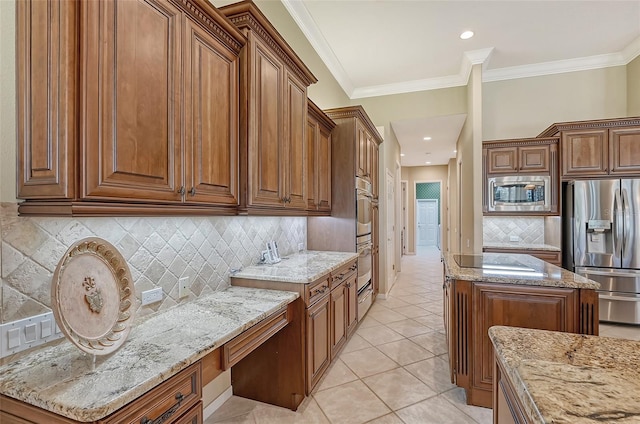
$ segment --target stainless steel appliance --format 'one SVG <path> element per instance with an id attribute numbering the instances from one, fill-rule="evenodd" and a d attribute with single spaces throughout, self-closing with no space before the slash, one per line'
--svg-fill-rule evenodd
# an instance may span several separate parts
<path id="1" fill-rule="evenodd" d="M 358 292 L 371 283 L 372 267 L 372 254 L 371 256 L 372 245 L 371 234 L 357 237 L 357 242 L 356 249 L 359 254 L 357 262 L 357 288 Z"/>
<path id="2" fill-rule="evenodd" d="M 356 177 L 356 205 L 357 223 L 356 236 L 358 237 L 371 234 L 372 220 L 372 198 L 373 200 L 371 183 L 361 178 Z"/>
<path id="3" fill-rule="evenodd" d="M 633 324 L 640 324 L 640 179 L 599 180 L 575 181 L 568 184 L 565 193 L 564 235 L 565 247 L 564 265 L 576 273 L 600 283 L 599 300 L 600 320 Z"/>
<path id="4" fill-rule="evenodd" d="M 515 212 L 550 211 L 551 207 L 550 202 L 551 197 L 550 176 L 502 176 L 488 178 L 487 203 L 489 211 L 498 212 Z"/>

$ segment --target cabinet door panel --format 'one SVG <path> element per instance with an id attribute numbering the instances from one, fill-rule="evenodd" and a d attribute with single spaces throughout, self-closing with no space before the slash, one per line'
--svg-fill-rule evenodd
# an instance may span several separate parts
<path id="1" fill-rule="evenodd" d="M 77 69 L 77 13 L 78 3 L 66 1 L 21 1 L 16 3 L 17 15 L 17 96 L 18 172 L 18 198 L 73 198 L 75 194 L 76 117 L 77 109 L 76 93 Z"/>
<path id="2" fill-rule="evenodd" d="M 492 174 L 507 173 L 512 174 L 517 171 L 517 148 L 513 147 L 511 148 L 496 148 L 488 150 L 488 161 L 489 159 L 488 173 Z"/>
<path id="3" fill-rule="evenodd" d="M 283 166 L 281 171 L 285 173 L 282 177 L 286 185 L 285 195 L 289 198 L 285 206 L 292 208 L 306 209 L 305 152 L 305 136 L 307 117 L 307 100 L 306 87 L 287 71 L 286 85 L 285 117 L 285 142 L 282 147 Z"/>
<path id="4" fill-rule="evenodd" d="M 318 168 L 317 171 L 318 176 L 317 181 L 318 187 L 317 202 L 319 210 L 327 211 L 331 211 L 331 142 L 331 132 L 320 126 L 317 143 L 317 152 L 316 150 Z"/>
<path id="5" fill-rule="evenodd" d="M 187 20 L 187 46 L 185 50 L 185 82 L 186 152 L 185 157 L 188 162 L 185 171 L 186 200 L 211 203 L 235 205 L 237 201 L 238 89 L 238 77 L 237 58 L 208 33 L 191 21 Z M 195 188 L 195 195 L 190 191 Z"/>
<path id="6" fill-rule="evenodd" d="M 366 131 L 363 125 L 357 120 L 356 127 L 357 136 L 356 155 L 356 175 L 363 178 L 367 178 L 367 136 Z"/>
<path id="7" fill-rule="evenodd" d="M 331 357 L 334 358 L 338 351 L 342 346 L 346 339 L 346 333 L 348 313 L 348 288 L 346 287 L 346 283 L 343 283 L 331 291 L 330 307 L 331 311 Z"/>
<path id="8" fill-rule="evenodd" d="M 317 140 L 318 126 L 317 121 L 310 116 L 308 116 L 307 125 L 307 133 L 305 141 L 306 159 L 306 180 L 307 210 L 316 210 L 318 201 L 318 178 L 319 180 L 318 170 L 316 164 L 318 161 L 317 155 L 315 154 L 317 145 L 319 141 Z"/>
<path id="9" fill-rule="evenodd" d="M 254 87 L 256 117 L 254 122 L 249 125 L 254 125 L 249 154 L 252 156 L 253 169 L 252 170 L 253 195 L 250 201 L 251 205 L 284 206 L 281 200 L 282 194 L 281 167 L 285 165 L 281 161 L 280 150 L 283 134 L 282 115 L 283 90 L 282 86 L 284 70 L 282 64 L 274 57 L 256 40 Z"/>
<path id="10" fill-rule="evenodd" d="M 519 147 L 519 172 L 535 172 L 548 174 L 550 170 L 549 165 L 549 154 L 550 150 L 549 145 L 544 145 L 538 146 Z"/>
<path id="11" fill-rule="evenodd" d="M 90 198 L 124 197 L 132 199 L 182 200 L 176 189 L 177 181 L 181 181 L 181 158 L 180 128 L 180 71 L 181 29 L 180 12 L 167 2 L 142 0 L 134 2 L 97 1 L 84 3 L 84 26 L 86 33 L 83 54 L 86 70 L 83 83 L 84 92 L 83 145 L 86 157 L 85 171 L 86 175 L 83 196 Z"/>
<path id="12" fill-rule="evenodd" d="M 353 276 L 348 279 L 346 284 L 347 288 L 347 333 L 348 337 L 355 329 L 357 324 L 357 304 L 358 306 L 357 297 L 357 271 Z"/>
<path id="13" fill-rule="evenodd" d="M 474 354 L 473 369 L 473 386 L 491 390 L 493 371 L 493 347 L 488 335 L 488 329 L 494 325 L 503 325 L 556 331 L 571 332 L 576 332 L 577 297 L 573 289 L 533 287 L 513 287 L 507 288 L 503 285 L 496 285 L 475 283 L 473 287 L 473 310 L 476 317 L 473 321 L 473 350 Z"/>
<path id="14" fill-rule="evenodd" d="M 310 392 L 317 383 L 330 362 L 330 317 L 329 296 L 326 297 L 307 310 L 307 377 L 308 392 Z"/>
<path id="15" fill-rule="evenodd" d="M 561 173 L 563 177 L 574 175 L 578 176 L 607 175 L 608 153 L 608 149 L 607 130 L 593 130 L 595 131 L 566 132 L 562 134 L 562 169 Z"/>
<path id="16" fill-rule="evenodd" d="M 611 165 L 610 174 L 640 174 L 640 128 L 628 128 L 626 129 L 614 129 L 610 130 L 610 155 Z"/>

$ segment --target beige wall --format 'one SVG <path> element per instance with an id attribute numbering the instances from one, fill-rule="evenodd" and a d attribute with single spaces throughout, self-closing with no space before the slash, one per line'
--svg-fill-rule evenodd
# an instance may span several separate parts
<path id="1" fill-rule="evenodd" d="M 447 193 L 448 199 L 447 203 L 448 209 L 447 214 L 447 225 L 444 232 L 446 242 L 443 246 L 443 251 L 455 252 L 459 252 L 460 248 L 457 235 L 458 233 L 459 214 L 458 195 L 459 190 L 457 157 L 449 160 L 447 171 L 448 169 L 448 188 Z"/>
<path id="2" fill-rule="evenodd" d="M 416 198 L 415 184 L 426 182 L 441 182 L 441 196 L 439 204 L 440 210 L 442 232 L 439 239 L 444 240 L 444 230 L 447 226 L 447 222 L 448 198 L 447 194 L 448 176 L 448 165 L 440 165 L 438 166 L 405 167 L 402 170 L 402 180 L 407 182 L 407 195 L 408 199 L 407 212 L 407 250 L 410 255 L 416 252 L 416 218 L 415 214 Z"/>
<path id="3" fill-rule="evenodd" d="M 523 137 L 534 137 L 555 122 L 623 117 L 627 115 L 627 78 L 625 66 L 600 69 L 487 83 L 483 84 L 483 139 L 487 140 Z M 640 81 L 640 69 L 635 73 Z M 640 103 L 640 92 L 635 100 Z M 640 87 L 637 82 L 636 92 Z M 640 64 L 634 65 L 640 68 Z"/>
<path id="4" fill-rule="evenodd" d="M 640 56 L 639 56 L 627 65 L 627 116 L 640 116 Z"/>

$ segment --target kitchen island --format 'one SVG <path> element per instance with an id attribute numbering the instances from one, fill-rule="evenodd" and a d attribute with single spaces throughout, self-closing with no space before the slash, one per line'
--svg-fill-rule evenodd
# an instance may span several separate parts
<path id="1" fill-rule="evenodd" d="M 127 422 L 136 417 L 136 423 L 144 416 L 153 421 L 176 405 L 174 418 L 192 413 L 202 415 L 201 389 L 207 381 L 224 369 L 242 362 L 242 356 L 234 355 L 239 345 L 245 348 L 244 353 L 261 352 L 261 346 L 286 336 L 286 327 L 292 307 L 298 301 L 299 295 L 293 292 L 231 287 L 140 320 L 135 323 L 126 341 L 119 350 L 109 355 L 97 357 L 84 353 L 67 341 L 22 354 L 0 367 L 0 423 L 63 423 L 86 422 L 114 423 Z M 296 392 L 283 381 L 271 380 L 271 392 L 286 391 L 286 400 L 290 400 L 297 391 L 300 402 L 304 397 L 304 388 L 300 384 Z M 289 366 L 289 358 L 282 354 L 283 368 Z M 176 382 L 169 387 L 178 391 L 173 393 L 164 385 L 171 380 Z M 286 340 L 293 351 L 296 341 Z M 272 361 L 270 367 L 276 371 L 279 365 Z"/>
<path id="2" fill-rule="evenodd" d="M 524 423 L 565 423 L 569 424 L 596 423 L 636 423 L 640 421 L 640 342 L 636 341 L 512 327 L 497 326 L 489 329 L 489 336 L 494 346 L 496 371 L 493 397 L 494 423 L 501 424 Z"/>
<path id="3" fill-rule="evenodd" d="M 465 389 L 467 403 L 478 406 L 491 407 L 493 382 L 493 348 L 488 336 L 488 329 L 495 325 L 500 325 L 598 335 L 598 294 L 599 284 L 529 255 L 517 254 L 489 253 L 470 255 L 446 253 L 443 257 L 445 281 L 444 286 L 444 314 L 451 378 L 452 382 Z"/>

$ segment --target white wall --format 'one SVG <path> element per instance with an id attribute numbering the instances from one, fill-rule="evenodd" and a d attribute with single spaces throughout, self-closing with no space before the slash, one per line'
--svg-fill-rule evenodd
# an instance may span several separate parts
<path id="1" fill-rule="evenodd" d="M 627 65 L 627 116 L 640 116 L 640 56 L 639 56 Z"/>

